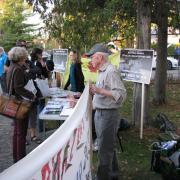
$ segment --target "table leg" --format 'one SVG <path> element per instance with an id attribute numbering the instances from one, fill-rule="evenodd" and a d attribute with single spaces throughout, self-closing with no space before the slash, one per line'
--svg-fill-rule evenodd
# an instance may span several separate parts
<path id="1" fill-rule="evenodd" d="M 43 126 L 43 130 L 44 138 L 46 138 L 46 128 L 45 130 L 46 126 L 46 121 L 44 119 Z"/>

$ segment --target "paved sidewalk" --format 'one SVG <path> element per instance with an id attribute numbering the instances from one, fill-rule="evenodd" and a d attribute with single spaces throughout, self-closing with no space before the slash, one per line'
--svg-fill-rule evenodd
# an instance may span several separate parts
<path id="1" fill-rule="evenodd" d="M 13 128 L 12 124 L 13 120 L 0 115 L 0 173 L 12 165 L 13 165 L 12 150 L 12 142 Z M 30 145 L 27 145 L 26 148 L 27 154 L 37 147 L 39 145 L 34 142 L 30 142 Z M 53 133 L 54 131 L 53 129 L 52 131 L 46 132 L 46 137 L 47 137 Z M 43 141 L 44 139 L 44 134 L 42 133 L 38 135 Z"/>
<path id="2" fill-rule="evenodd" d="M 13 126 L 12 127 L 13 120 L 0 115 L 0 173 L 12 165 L 13 165 L 12 144 Z M 30 143 L 30 145 L 27 145 L 26 148 L 26 153 L 28 154 L 30 152 L 38 146 L 39 145 L 34 142 L 30 142 L 30 138 L 28 136 L 28 139 Z M 52 134 L 55 130 L 51 130 L 51 131 L 46 132 L 46 138 Z M 42 133 L 40 133 L 39 136 L 42 140 L 43 142 L 45 139 L 44 134 Z M 0 85 L 0 96 L 2 92 Z"/>
<path id="3" fill-rule="evenodd" d="M 12 153 L 12 139 L 13 127 L 11 126 L 12 120 L 4 117 L 0 115 L 0 172 L 1 172 L 5 169 L 13 164 Z"/>

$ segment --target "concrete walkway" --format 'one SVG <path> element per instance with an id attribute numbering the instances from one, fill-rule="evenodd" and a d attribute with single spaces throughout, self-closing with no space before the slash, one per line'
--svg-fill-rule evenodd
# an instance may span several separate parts
<path id="1" fill-rule="evenodd" d="M 12 139 L 13 127 L 11 126 L 12 122 L 12 120 L 4 117 L 0 115 L 0 172 L 7 168 L 13 164 L 12 153 Z"/>
<path id="2" fill-rule="evenodd" d="M 12 142 L 13 130 L 14 128 L 12 124 L 13 124 L 13 120 L 9 118 L 5 117 L 1 115 L 0 116 L 0 173 L 12 165 L 13 165 L 13 161 L 12 146 Z M 30 144 L 26 146 L 26 152 L 27 154 L 37 147 L 39 145 L 34 142 L 31 142 L 30 139 L 29 135 L 27 138 Z M 42 141 L 43 141 L 51 135 L 55 130 L 51 130 L 51 131 L 46 132 L 46 136 L 45 138 L 44 133 L 40 133 L 39 136 Z M 2 94 L 1 85 L 0 87 L 0 95 Z"/>
<path id="3" fill-rule="evenodd" d="M 0 115 L 0 173 L 4 170 L 12 165 L 13 165 L 12 147 L 12 142 L 13 128 L 12 124 L 13 120 Z M 30 144 L 26 146 L 26 148 L 27 154 L 37 147 L 39 145 L 34 142 L 30 142 L 29 137 L 26 138 L 29 140 Z M 55 130 L 50 131 L 46 132 L 46 138 L 52 134 Z M 40 133 L 39 136 L 42 140 L 42 141 L 45 140 L 44 134 L 42 133 Z"/>

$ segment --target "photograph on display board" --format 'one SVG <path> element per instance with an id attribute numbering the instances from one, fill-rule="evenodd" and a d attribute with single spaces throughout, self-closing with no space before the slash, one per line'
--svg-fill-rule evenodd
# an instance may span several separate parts
<path id="1" fill-rule="evenodd" d="M 66 66 L 68 58 L 68 49 L 53 49 L 53 60 L 55 65 L 54 70 L 54 71 L 59 72 L 65 72 L 66 70 Z"/>
<path id="2" fill-rule="evenodd" d="M 151 76 L 152 70 L 152 64 L 154 51 L 152 50 L 131 49 L 130 49 L 122 49 L 120 55 L 120 64 L 119 69 L 121 73 L 121 75 L 123 79 L 124 80 L 141 83 L 148 84 L 150 83 Z"/>

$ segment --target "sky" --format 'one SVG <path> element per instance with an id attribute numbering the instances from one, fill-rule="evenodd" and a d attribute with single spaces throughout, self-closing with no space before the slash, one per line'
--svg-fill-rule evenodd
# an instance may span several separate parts
<path id="1" fill-rule="evenodd" d="M 26 24 L 40 24 L 38 25 L 43 26 L 43 22 L 41 18 L 40 19 L 40 14 L 38 13 L 33 13 L 33 16 L 29 17 L 28 18 L 26 22 L 28 23 Z"/>

